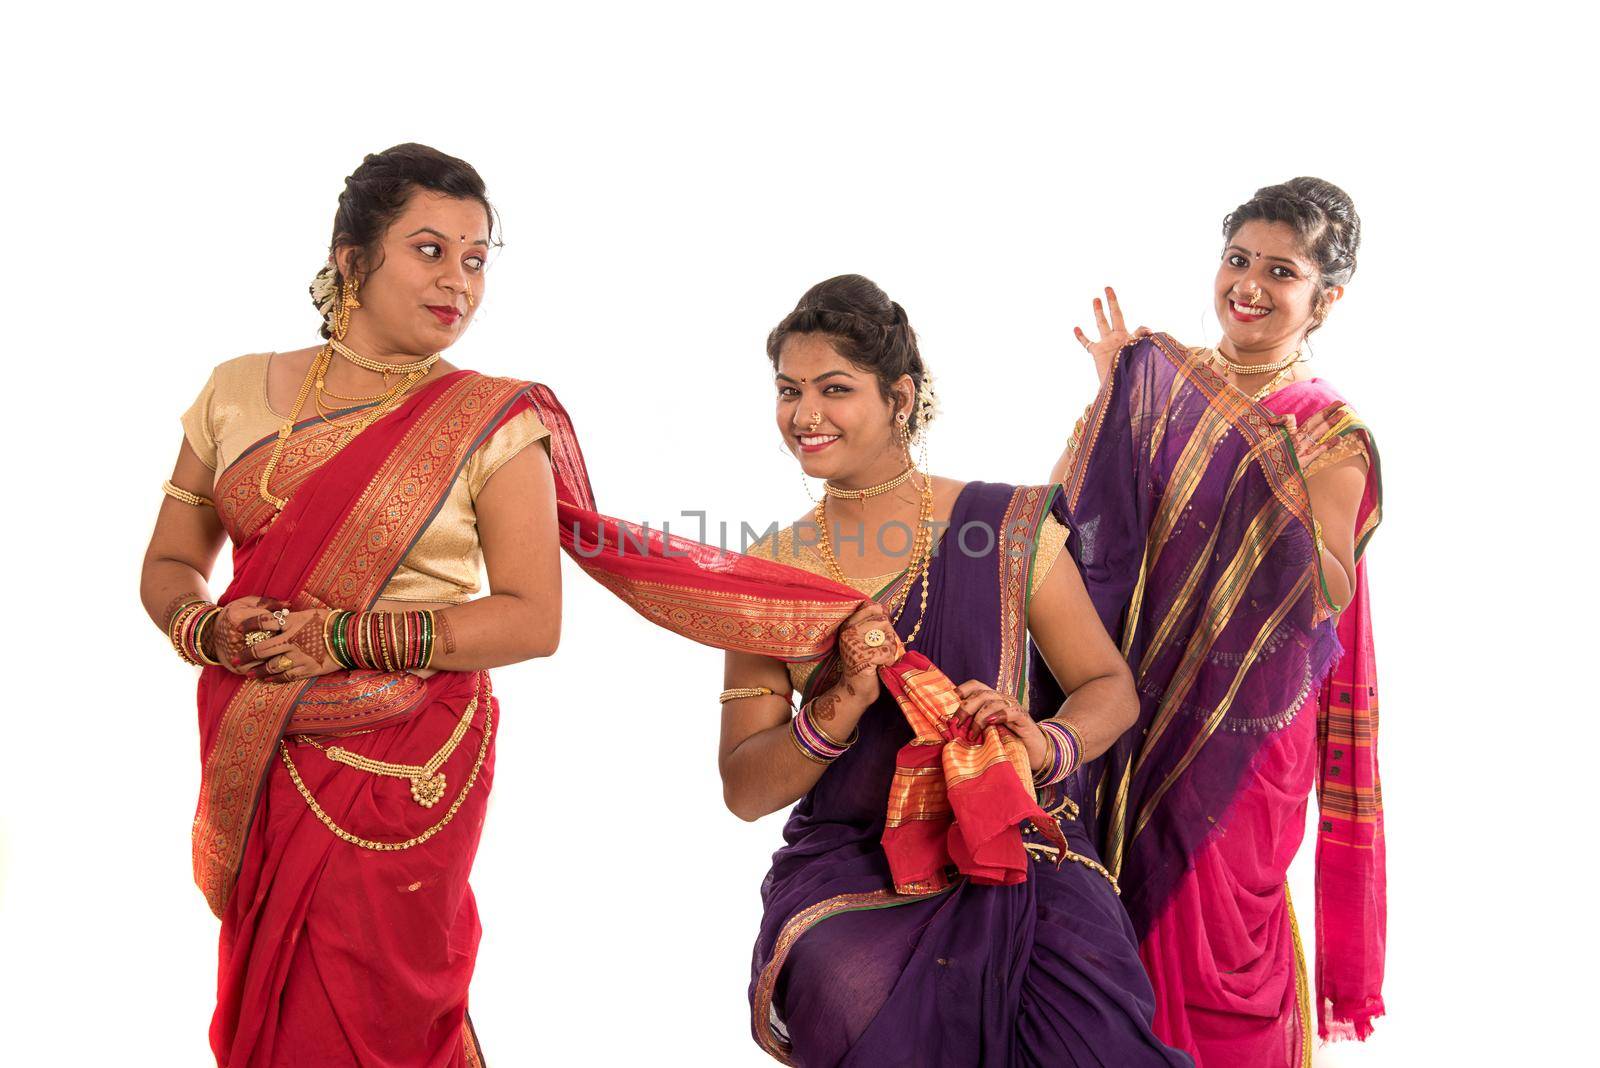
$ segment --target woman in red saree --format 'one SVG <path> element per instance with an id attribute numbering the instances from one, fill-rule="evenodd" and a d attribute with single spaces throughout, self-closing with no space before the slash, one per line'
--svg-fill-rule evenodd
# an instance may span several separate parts
<path id="1" fill-rule="evenodd" d="M 1305 337 L 1322 324 L 1354 270 L 1360 223 L 1346 194 L 1315 178 L 1264 188 L 1228 216 L 1214 299 L 1225 337 L 1216 350 L 1190 349 L 1142 328 L 1130 337 L 1112 292 L 1094 304 L 1101 340 L 1077 336 L 1095 358 L 1103 386 L 1053 473 L 1064 489 L 1087 586 L 1135 672 L 1141 703 L 1140 724 L 1100 761 L 1098 789 L 1104 856 L 1121 880 L 1157 999 L 1156 1032 L 1206 1066 L 1311 1064 L 1313 1011 L 1321 1037 L 1366 1036 L 1383 1009 L 1384 841 L 1376 753 L 1377 702 L 1364 549 L 1381 516 L 1378 456 L 1370 434 L 1340 394 L 1304 368 Z M 1314 785 L 1318 794 L 1315 1007 L 1285 875 L 1304 834 L 1307 799 Z"/>
<path id="2" fill-rule="evenodd" d="M 202 780 L 193 833 L 194 878 L 221 922 L 218 999 L 209 1037 L 218 1064 L 238 1068 L 353 1065 L 451 1068 L 482 1063 L 466 1006 L 480 930 L 468 878 L 491 784 L 498 710 L 485 669 L 553 652 L 560 632 L 559 558 L 548 433 L 532 410 L 529 383 L 454 369 L 437 356 L 460 336 L 482 296 L 493 221 L 481 178 L 468 164 L 421 145 L 403 145 L 365 158 L 341 194 L 329 264 L 312 287 L 329 343 L 316 349 L 242 357 L 220 365 L 184 419 L 184 439 L 143 570 L 142 601 L 185 659 L 204 665 L 199 686 Z M 225 536 L 233 544 L 233 581 L 213 606 L 206 581 Z M 476 599 L 480 563 L 487 566 L 492 593 Z"/>

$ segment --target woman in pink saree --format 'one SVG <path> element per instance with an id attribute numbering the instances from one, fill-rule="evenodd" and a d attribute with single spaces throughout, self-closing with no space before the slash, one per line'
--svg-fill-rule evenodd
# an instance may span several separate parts
<path id="1" fill-rule="evenodd" d="M 1380 1014 L 1385 929 L 1383 824 L 1376 755 L 1377 694 L 1364 549 L 1381 516 L 1378 455 L 1370 433 L 1338 391 L 1304 368 L 1305 338 L 1324 322 L 1354 270 L 1360 222 L 1347 195 L 1325 181 L 1301 178 L 1264 188 L 1228 216 L 1213 297 L 1225 337 L 1216 349 L 1191 349 L 1142 328 L 1129 335 L 1112 290 L 1094 304 L 1100 339 L 1076 335 L 1094 357 L 1103 386 L 1053 473 L 1063 485 L 1085 583 L 1135 673 L 1141 704 L 1140 724 L 1103 758 L 1097 776 L 1103 859 L 1120 880 L 1156 995 L 1156 1033 L 1206 1067 L 1310 1065 L 1314 1014 L 1321 1037 L 1366 1037 Z M 1303 836 L 1312 787 L 1318 794 L 1315 1004 L 1285 875 Z"/>

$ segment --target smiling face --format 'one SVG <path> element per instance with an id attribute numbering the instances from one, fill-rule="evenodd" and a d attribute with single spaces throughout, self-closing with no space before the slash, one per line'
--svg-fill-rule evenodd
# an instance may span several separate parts
<path id="1" fill-rule="evenodd" d="M 484 296 L 486 263 L 489 250 L 489 217 L 481 202 L 418 189 L 385 232 L 379 249 L 358 272 L 360 310 L 354 312 L 347 343 L 358 352 L 424 355 L 444 350 L 458 340 Z M 348 275 L 357 250 L 345 245 L 337 251 L 340 271 Z"/>
<path id="2" fill-rule="evenodd" d="M 1318 272 L 1301 247 L 1293 227 L 1286 223 L 1251 220 L 1243 224 L 1224 250 L 1214 284 L 1215 311 L 1236 354 L 1297 348 L 1314 323 L 1320 281 Z"/>
<path id="3" fill-rule="evenodd" d="M 841 356 L 825 334 L 794 334 L 784 340 L 777 362 L 777 427 L 806 474 L 844 485 L 880 481 L 898 474 L 905 464 L 895 414 L 910 411 L 914 384 L 907 374 L 891 387 L 891 399 L 885 400 L 875 374 L 855 366 Z"/>

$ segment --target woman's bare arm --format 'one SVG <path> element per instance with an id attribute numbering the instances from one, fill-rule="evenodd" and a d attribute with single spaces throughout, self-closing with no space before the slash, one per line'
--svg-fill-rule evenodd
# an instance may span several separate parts
<path id="1" fill-rule="evenodd" d="M 1084 743 L 1083 761 L 1099 756 L 1136 722 L 1139 707 L 1130 670 L 1100 621 L 1072 558 L 1064 551 L 1056 559 L 1041 587 L 1032 596 L 1028 613 L 1029 632 L 1067 698 L 1052 718 L 1068 723 L 1077 730 Z"/>
<path id="2" fill-rule="evenodd" d="M 490 596 L 435 613 L 439 626 L 431 666 L 438 669 L 465 670 L 489 668 L 551 655 L 559 645 L 561 618 L 560 550 L 556 514 L 554 478 L 548 452 L 535 444 L 525 448 L 496 471 L 475 500 L 479 536 L 489 580 Z"/>
<path id="3" fill-rule="evenodd" d="M 1321 563 L 1329 594 L 1335 604 L 1341 607 L 1348 604 L 1354 592 L 1356 570 L 1355 557 L 1355 523 L 1366 485 L 1368 467 L 1365 455 L 1354 455 L 1332 463 L 1306 480 L 1314 515 L 1321 528 L 1324 546 Z"/>
<path id="4" fill-rule="evenodd" d="M 150 619 L 164 631 L 174 608 L 187 598 L 212 599 L 207 583 L 226 536 L 214 506 L 195 506 L 164 496 L 141 570 L 140 598 Z M 213 475 L 186 441 L 182 441 L 171 479 L 175 486 L 205 498 L 213 496 Z"/>

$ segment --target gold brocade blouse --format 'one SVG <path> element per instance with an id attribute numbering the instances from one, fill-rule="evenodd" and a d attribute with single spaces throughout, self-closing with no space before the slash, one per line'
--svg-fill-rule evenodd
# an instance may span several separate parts
<path id="1" fill-rule="evenodd" d="M 796 544 L 794 527 L 790 526 L 750 544 L 747 553 L 797 567 L 825 577 L 832 577 L 818 548 L 807 540 Z M 1052 515 L 1046 513 L 1040 525 L 1029 589 L 1030 598 L 1042 586 L 1066 543 L 1068 530 Z M 846 582 L 868 597 L 873 596 L 897 578 L 903 572 L 897 571 L 882 575 L 865 577 L 845 576 Z M 794 690 L 802 693 L 817 663 L 786 663 Z M 914 590 L 908 601 L 906 611 L 915 611 L 920 596 Z"/>
<path id="2" fill-rule="evenodd" d="M 549 432 L 532 411 L 524 411 L 510 420 L 477 448 L 456 480 L 439 511 L 403 561 L 382 593 L 382 599 L 415 602 L 462 603 L 480 591 L 482 560 L 474 502 L 496 470 L 530 444 L 549 438 Z M 267 396 L 267 373 L 272 353 L 257 353 L 218 364 L 192 406 L 181 417 L 187 443 L 213 472 L 224 471 L 253 445 L 276 433 L 288 417 L 271 409 Z"/>

